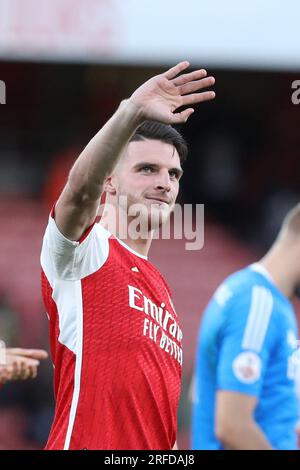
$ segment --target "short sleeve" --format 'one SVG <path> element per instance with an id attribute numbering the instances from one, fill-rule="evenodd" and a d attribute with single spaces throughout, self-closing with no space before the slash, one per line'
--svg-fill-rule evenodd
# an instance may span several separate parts
<path id="1" fill-rule="evenodd" d="M 79 280 L 95 272 L 102 267 L 108 257 L 109 249 L 109 239 L 110 233 L 105 230 L 100 224 L 94 224 L 83 238 L 83 242 L 72 241 L 68 239 L 60 232 L 52 215 L 50 215 L 48 223 L 43 240 L 41 256 L 41 262 L 42 268 L 49 280 L 53 279 L 68 280 Z"/>
<path id="2" fill-rule="evenodd" d="M 273 298 L 269 289 L 259 285 L 255 285 L 247 292 L 243 295 L 233 296 L 228 306 L 226 313 L 227 316 L 220 335 L 220 344 L 218 365 L 217 372 L 217 388 L 223 390 L 234 391 L 256 396 L 260 394 L 263 379 L 267 366 L 274 338 L 272 336 L 271 323 L 271 319 L 273 307 Z"/>

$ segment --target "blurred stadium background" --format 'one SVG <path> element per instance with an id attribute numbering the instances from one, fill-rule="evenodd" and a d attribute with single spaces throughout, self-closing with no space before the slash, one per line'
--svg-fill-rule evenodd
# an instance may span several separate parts
<path id="1" fill-rule="evenodd" d="M 300 46 L 298 28 L 300 5 L 298 0 L 269 0 L 201 2 L 197 0 L 142 0 L 0 0 L 0 79 L 6 83 L 6 104 L 0 107 L 0 335 L 8 345 L 48 347 L 48 328 L 39 288 L 39 253 L 50 206 L 59 194 L 74 158 L 114 111 L 122 98 L 127 97 L 144 80 L 180 60 L 189 59 L 193 67 L 206 67 L 217 79 L 215 102 L 202 105 L 182 130 L 190 146 L 180 197 L 181 203 L 205 203 L 205 245 L 201 251 L 185 251 L 184 240 L 155 241 L 150 258 L 166 276 L 174 294 L 176 308 L 182 318 L 185 350 L 184 359 L 182 397 L 179 413 L 179 447 L 189 447 L 189 394 L 197 332 L 202 310 L 219 282 L 229 273 L 258 258 L 271 243 L 286 211 L 300 199 L 300 136 L 299 129 L 300 107 L 291 103 L 292 82 L 300 78 Z M 33 382 L 9 384 L 0 393 L 0 449 L 42 449 L 47 437 L 53 413 L 52 368 L 50 362 L 41 366 L 39 377 Z"/>

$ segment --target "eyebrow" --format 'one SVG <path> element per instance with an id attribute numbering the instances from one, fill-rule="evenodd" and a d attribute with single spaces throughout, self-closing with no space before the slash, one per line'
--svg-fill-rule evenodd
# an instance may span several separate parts
<path id="1" fill-rule="evenodd" d="M 160 165 L 153 163 L 148 162 L 144 161 L 146 162 L 140 162 L 133 166 L 133 169 L 137 169 L 147 166 L 151 167 L 155 169 L 159 169 L 160 167 Z M 171 168 L 167 171 L 173 171 L 177 173 L 179 175 L 177 176 L 182 176 L 183 172 L 184 171 L 180 168 L 178 167 L 175 167 Z"/>

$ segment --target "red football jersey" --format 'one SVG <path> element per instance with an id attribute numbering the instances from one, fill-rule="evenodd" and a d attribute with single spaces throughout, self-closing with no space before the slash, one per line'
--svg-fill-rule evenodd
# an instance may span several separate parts
<path id="1" fill-rule="evenodd" d="M 182 333 L 177 315 L 173 307 L 169 289 L 161 274 L 145 257 L 135 252 L 108 232 L 99 224 L 95 224 L 81 242 L 68 241 L 59 231 L 54 220 L 51 216 L 44 238 L 41 257 L 43 297 L 50 323 L 51 352 L 55 370 L 55 386 L 56 406 L 54 419 L 46 449 L 167 449 L 172 449 L 176 439 L 177 423 L 177 410 L 180 392 L 182 357 Z"/>

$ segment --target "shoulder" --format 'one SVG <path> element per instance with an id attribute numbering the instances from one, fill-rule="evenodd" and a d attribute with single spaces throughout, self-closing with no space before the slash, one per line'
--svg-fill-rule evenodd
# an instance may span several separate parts
<path id="1" fill-rule="evenodd" d="M 255 275 L 248 268 L 235 273 L 224 281 L 217 290 L 214 296 L 214 300 L 221 306 L 223 301 L 224 321 L 224 325 L 231 329 L 243 330 L 247 331 L 252 339 L 261 332 L 266 331 L 269 327 L 270 323 L 275 320 L 276 302 L 271 286 L 264 282 L 263 278 Z"/>
<path id="2" fill-rule="evenodd" d="M 218 287 L 213 295 L 212 299 L 222 308 L 232 307 L 235 304 L 243 305 L 246 307 L 251 301 L 253 293 L 261 288 L 263 289 L 266 287 L 262 284 L 260 284 L 255 275 L 248 267 L 235 272 L 226 278 Z M 264 290 L 260 291 L 264 293 Z"/>
<path id="3" fill-rule="evenodd" d="M 75 280 L 81 279 L 93 273 L 102 267 L 109 255 L 109 243 L 110 233 L 105 230 L 100 224 L 93 224 L 79 241 L 73 241 L 68 239 L 60 232 L 52 215 L 50 215 L 43 241 L 41 256 L 41 264 L 44 272 L 48 279 Z"/>

